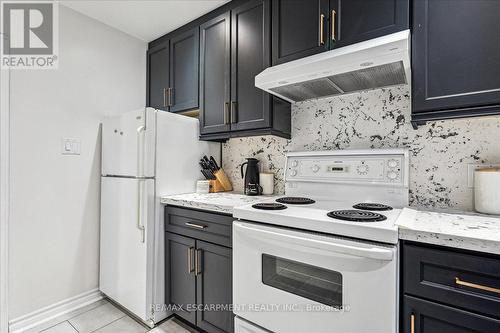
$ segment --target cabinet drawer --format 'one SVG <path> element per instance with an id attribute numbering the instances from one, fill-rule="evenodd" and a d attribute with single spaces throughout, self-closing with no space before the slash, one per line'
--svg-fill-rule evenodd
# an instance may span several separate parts
<path id="1" fill-rule="evenodd" d="M 473 313 L 447 306 L 409 296 L 404 296 L 404 317 L 402 321 L 402 333 L 451 333 L 480 332 L 489 333 L 500 332 L 500 320 Z"/>
<path id="2" fill-rule="evenodd" d="M 232 230 L 233 216 L 224 215 L 171 206 L 165 206 L 165 231 L 180 234 L 194 238 L 230 247 L 232 246 Z"/>
<path id="3" fill-rule="evenodd" d="M 417 296 L 492 316 L 500 318 L 500 260 L 498 256 L 486 255 L 435 248 L 421 246 L 410 243 L 405 243 L 403 251 L 404 282 L 404 293 Z"/>

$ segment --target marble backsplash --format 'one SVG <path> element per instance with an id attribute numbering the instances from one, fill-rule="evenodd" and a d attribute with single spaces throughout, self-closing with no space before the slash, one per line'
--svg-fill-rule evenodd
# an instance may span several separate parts
<path id="1" fill-rule="evenodd" d="M 289 151 L 364 148 L 407 147 L 410 151 L 410 205 L 415 207 L 436 208 L 449 208 L 467 210 L 473 209 L 473 190 L 467 186 L 467 164 L 500 163 L 500 117 L 483 117 L 431 122 L 415 131 L 410 124 L 410 94 L 407 86 L 394 87 L 297 103 L 292 106 L 292 140 L 269 136 L 238 138 L 231 139 L 223 145 L 223 166 L 233 183 L 235 190 L 243 190 L 239 167 L 246 157 L 255 157 L 261 160 L 261 170 L 275 172 L 275 193 L 284 194 L 283 169 L 285 159 L 283 154 Z"/>

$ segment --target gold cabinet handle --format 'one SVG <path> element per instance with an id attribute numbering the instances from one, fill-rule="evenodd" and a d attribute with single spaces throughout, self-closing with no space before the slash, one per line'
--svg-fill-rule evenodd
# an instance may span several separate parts
<path id="1" fill-rule="evenodd" d="M 321 14 L 320 17 L 320 45 L 324 45 L 324 16 L 325 18 L 324 14 Z"/>
<path id="2" fill-rule="evenodd" d="M 335 43 L 336 38 L 335 40 L 336 24 L 335 25 L 336 14 L 336 10 L 332 10 L 331 15 L 331 20 L 332 24 L 331 27 L 332 35 L 332 39 Z"/>
<path id="3" fill-rule="evenodd" d="M 236 123 L 237 121 L 237 103 L 236 101 L 232 101 L 231 104 L 231 114 L 230 119 L 231 117 L 231 123 Z"/>
<path id="4" fill-rule="evenodd" d="M 472 288 L 481 290 L 495 293 L 500 294 L 500 289 L 482 285 L 464 281 L 459 279 L 458 277 L 455 277 L 455 282 L 457 285 L 464 286 Z"/>
<path id="5" fill-rule="evenodd" d="M 194 247 L 189 247 L 188 252 L 188 273 L 190 274 L 194 272 L 194 268 L 193 266 L 192 259 L 194 255 Z"/>
<path id="6" fill-rule="evenodd" d="M 415 315 L 413 314 L 411 314 L 410 321 L 410 333 L 415 333 Z"/>
<path id="7" fill-rule="evenodd" d="M 163 107 L 166 107 L 167 105 L 167 100 L 166 102 L 167 96 L 167 88 L 163 88 Z"/>
<path id="8" fill-rule="evenodd" d="M 173 104 L 173 88 L 170 88 L 169 86 L 168 91 L 168 106 L 172 106 Z"/>
<path id="9" fill-rule="evenodd" d="M 195 274 L 196 276 L 201 274 L 202 273 L 201 268 L 201 254 L 202 250 L 198 249 L 196 250 L 195 263 Z"/>
<path id="10" fill-rule="evenodd" d="M 230 124 L 229 123 L 229 117 L 230 119 L 229 110 L 229 104 L 230 104 L 229 102 L 225 102 L 224 105 L 224 125 Z"/>

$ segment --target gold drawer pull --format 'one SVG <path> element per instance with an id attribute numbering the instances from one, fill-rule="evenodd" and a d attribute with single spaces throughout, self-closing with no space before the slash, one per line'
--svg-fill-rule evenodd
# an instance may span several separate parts
<path id="1" fill-rule="evenodd" d="M 458 285 L 464 286 L 472 288 L 495 293 L 500 294 L 500 289 L 473 283 L 460 280 L 458 277 L 455 277 L 455 283 Z"/>
<path id="2" fill-rule="evenodd" d="M 197 276 L 201 274 L 202 272 L 202 267 L 201 269 L 202 261 L 202 251 L 201 249 L 197 249 L 196 251 L 195 260 L 195 276 Z"/>
<path id="3" fill-rule="evenodd" d="M 324 37 L 324 20 L 325 16 L 326 15 L 322 14 L 320 16 L 320 41 L 319 41 L 321 46 L 325 44 Z"/>
<path id="4" fill-rule="evenodd" d="M 186 226 L 195 228 L 199 229 L 203 229 L 207 227 L 208 226 L 195 224 L 187 222 L 185 224 Z"/>
<path id="5" fill-rule="evenodd" d="M 194 253 L 194 247 L 189 247 L 188 252 L 188 274 L 189 274 L 193 273 L 195 269 L 192 264 L 192 260 Z"/>
<path id="6" fill-rule="evenodd" d="M 331 19 L 332 25 L 331 30 L 332 28 L 332 41 L 336 41 L 335 37 L 336 29 L 336 24 L 335 20 L 336 12 L 335 10 L 332 10 L 331 15 Z"/>
<path id="7" fill-rule="evenodd" d="M 415 315 L 413 314 L 411 314 L 410 321 L 410 333 L 415 333 Z"/>

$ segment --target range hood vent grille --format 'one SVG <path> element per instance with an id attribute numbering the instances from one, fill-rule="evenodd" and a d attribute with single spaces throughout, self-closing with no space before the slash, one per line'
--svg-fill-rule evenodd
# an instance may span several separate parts
<path id="1" fill-rule="evenodd" d="M 296 102 L 301 101 L 359 91 L 398 85 L 407 83 L 404 66 L 402 61 L 398 61 L 391 63 L 385 64 L 343 73 L 335 75 L 282 86 L 269 89 L 272 91 L 287 98 Z"/>

